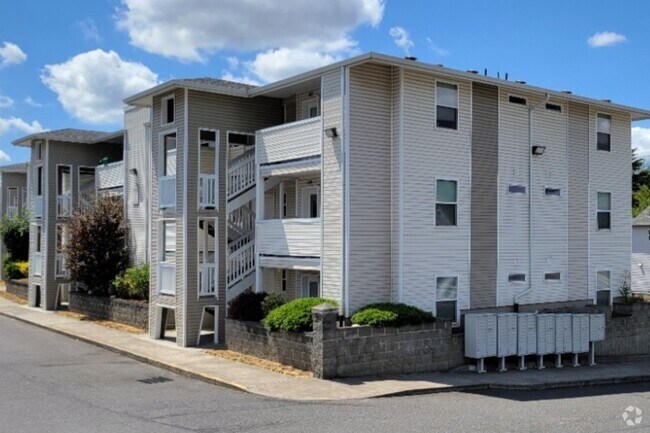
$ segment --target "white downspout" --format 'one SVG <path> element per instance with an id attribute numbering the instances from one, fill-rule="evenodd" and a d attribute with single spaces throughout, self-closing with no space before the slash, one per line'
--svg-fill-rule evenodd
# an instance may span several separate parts
<path id="1" fill-rule="evenodd" d="M 532 179 L 532 156 L 532 114 L 534 110 L 542 104 L 548 102 L 551 96 L 547 93 L 544 99 L 542 100 L 534 106 L 530 107 L 528 111 L 528 145 L 529 167 L 528 198 L 529 224 L 529 271 L 528 275 L 529 287 L 514 296 L 513 301 L 515 308 L 517 308 L 519 299 L 533 290 L 532 280 L 533 268 L 533 221 L 532 202 L 533 196 Z"/>

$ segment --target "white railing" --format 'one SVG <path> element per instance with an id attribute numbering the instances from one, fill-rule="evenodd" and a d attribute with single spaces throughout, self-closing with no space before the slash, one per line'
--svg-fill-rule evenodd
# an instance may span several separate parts
<path id="1" fill-rule="evenodd" d="M 199 263 L 199 296 L 212 296 L 216 294 L 217 283 L 216 278 L 216 264 L 210 263 Z"/>
<path id="2" fill-rule="evenodd" d="M 229 213 L 228 218 L 228 223 L 229 227 L 233 229 L 241 235 L 248 232 L 254 228 L 255 224 L 255 213 L 250 210 L 246 207 L 242 206 Z"/>
<path id="3" fill-rule="evenodd" d="M 167 176 L 159 178 L 159 207 L 163 208 L 176 207 L 176 176 Z"/>
<path id="4" fill-rule="evenodd" d="M 249 230 L 249 231 L 242 235 L 237 239 L 229 243 L 228 248 L 229 246 L 228 252 L 231 254 L 239 250 L 248 244 L 254 241 L 255 233 L 254 229 Z"/>
<path id="5" fill-rule="evenodd" d="M 11 218 L 17 215 L 18 213 L 18 207 L 16 206 L 9 206 L 7 209 L 7 216 Z"/>
<path id="6" fill-rule="evenodd" d="M 40 252 L 33 252 L 32 255 L 32 259 L 33 263 L 29 265 L 31 270 L 32 268 L 32 274 L 35 276 L 42 276 L 43 261 L 42 260 L 42 253 Z"/>
<path id="7" fill-rule="evenodd" d="M 35 196 L 34 199 L 34 216 L 38 218 L 42 218 L 43 216 L 43 196 Z"/>
<path id="8" fill-rule="evenodd" d="M 285 124 L 260 130 L 256 134 L 256 143 L 258 159 L 258 164 L 264 164 L 317 156 L 321 154 L 321 138 L 323 134 L 320 116 L 304 120 Z"/>
<path id="9" fill-rule="evenodd" d="M 230 162 L 228 170 L 227 199 L 230 199 L 236 196 L 254 186 L 256 178 L 255 171 L 255 150 L 252 149 Z"/>
<path id="10" fill-rule="evenodd" d="M 56 277 L 60 277 L 67 278 L 69 275 L 69 269 L 68 271 L 66 256 L 63 254 L 56 254 L 55 261 L 55 267 Z"/>
<path id="11" fill-rule="evenodd" d="M 218 194 L 218 189 L 217 176 L 213 175 L 200 174 L 199 179 L 199 202 L 201 208 L 217 208 Z"/>
<path id="12" fill-rule="evenodd" d="M 95 170 L 96 176 L 96 187 L 98 191 L 108 189 L 120 188 L 124 186 L 124 161 L 119 161 L 113 163 L 97 166 Z"/>
<path id="13" fill-rule="evenodd" d="M 72 207 L 72 194 L 66 194 L 57 196 L 57 217 L 67 217 L 71 215 Z"/>
<path id="14" fill-rule="evenodd" d="M 321 222 L 320 218 L 302 218 L 298 219 L 270 220 L 258 221 L 255 228 L 257 248 L 259 253 L 268 255 L 293 256 L 320 257 L 321 253 Z"/>
<path id="15" fill-rule="evenodd" d="M 252 241 L 245 244 L 244 246 L 230 254 L 228 258 L 227 283 L 228 287 L 242 280 L 248 275 L 255 270 L 255 243 Z"/>
<path id="16" fill-rule="evenodd" d="M 176 268 L 174 263 L 159 262 L 159 266 L 158 281 L 159 279 L 158 289 L 159 293 L 164 294 L 175 294 L 176 284 Z"/>

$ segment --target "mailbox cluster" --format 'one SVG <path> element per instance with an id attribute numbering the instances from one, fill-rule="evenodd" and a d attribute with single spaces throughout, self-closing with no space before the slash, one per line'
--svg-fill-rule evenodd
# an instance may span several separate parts
<path id="1" fill-rule="evenodd" d="M 499 357 L 499 371 L 506 371 L 505 358 L 509 356 L 519 356 L 519 369 L 525 370 L 525 356 L 536 355 L 538 368 L 544 369 L 544 355 L 554 355 L 556 368 L 562 368 L 562 354 L 573 354 L 573 367 L 579 366 L 578 354 L 589 353 L 589 364 L 595 366 L 594 342 L 605 340 L 605 314 L 548 314 L 526 313 L 483 313 L 479 314 L 466 314 L 465 319 L 465 357 L 477 359 L 479 373 L 485 372 L 484 358 Z"/>

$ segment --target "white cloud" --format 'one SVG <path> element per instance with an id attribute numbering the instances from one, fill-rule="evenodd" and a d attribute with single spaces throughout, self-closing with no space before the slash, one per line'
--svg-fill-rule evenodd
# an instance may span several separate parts
<path id="1" fill-rule="evenodd" d="M 101 37 L 98 28 L 94 19 L 90 18 L 86 18 L 85 20 L 77 22 L 77 23 L 85 39 L 90 41 L 97 42 L 97 43 L 101 42 Z"/>
<path id="2" fill-rule="evenodd" d="M 650 128 L 638 127 L 632 127 L 632 140 L 631 148 L 636 149 L 636 156 L 644 158 L 646 161 L 646 163 L 650 163 Z"/>
<path id="3" fill-rule="evenodd" d="M 123 116 L 123 105 L 122 100 L 126 97 L 147 89 L 159 83 L 157 75 L 141 63 L 122 60 L 116 52 L 98 49 L 77 55 L 69 60 L 60 64 L 46 65 L 41 79 L 45 85 L 58 95 L 58 100 L 69 114 L 85 122 L 98 124 L 119 122 Z"/>
<path id="4" fill-rule="evenodd" d="M 327 65 L 342 59 L 342 54 L 338 53 L 326 53 L 300 48 L 280 48 L 278 49 L 271 49 L 257 54 L 254 60 L 245 64 L 247 68 L 264 82 L 272 82 L 298 74 L 304 71 L 313 69 Z"/>
<path id="5" fill-rule="evenodd" d="M 2 150 L 0 150 L 0 161 L 3 162 L 7 162 L 11 161 L 11 157 L 5 152 Z"/>
<path id="6" fill-rule="evenodd" d="M 436 45 L 430 37 L 427 37 L 426 40 L 428 44 L 430 49 L 437 55 L 441 57 L 443 57 L 449 55 L 449 51 Z"/>
<path id="7" fill-rule="evenodd" d="M 357 27 L 364 24 L 375 26 L 382 20 L 384 11 L 384 0 L 340 0 L 320 1 L 286 0 L 279 2 L 259 0 L 122 0 L 123 6 L 117 18 L 118 27 L 128 32 L 132 44 L 149 52 L 185 61 L 206 61 L 207 56 L 223 49 L 243 51 L 254 51 L 316 43 L 323 44 L 345 38 Z"/>
<path id="8" fill-rule="evenodd" d="M 14 100 L 11 98 L 6 96 L 0 95 L 0 108 L 8 108 L 13 106 L 14 104 Z"/>
<path id="9" fill-rule="evenodd" d="M 24 62 L 27 58 L 27 56 L 22 50 L 19 46 L 13 43 L 5 41 L 0 49 L 0 68 L 9 66 L 13 65 L 17 65 Z"/>
<path id="10" fill-rule="evenodd" d="M 5 118 L 0 117 L 0 136 L 10 131 L 16 131 L 21 132 L 27 134 L 31 134 L 44 131 L 44 129 L 38 121 L 33 121 L 31 124 L 27 122 L 20 118 L 13 117 Z"/>
<path id="11" fill-rule="evenodd" d="M 28 95 L 24 100 L 25 104 L 26 104 L 32 107 L 39 108 L 43 107 L 44 105 L 41 103 L 35 100 L 30 96 Z"/>
<path id="12" fill-rule="evenodd" d="M 405 52 L 405 54 L 410 55 L 410 49 L 414 47 L 414 42 L 410 39 L 409 34 L 403 27 L 396 26 L 389 29 L 389 34 L 393 39 L 396 46 L 397 46 Z"/>
<path id="13" fill-rule="evenodd" d="M 260 85 L 260 82 L 248 76 L 243 75 L 241 76 L 236 76 L 232 73 L 227 71 L 222 74 L 221 79 L 225 80 L 230 81 L 246 84 L 258 86 Z"/>
<path id="14" fill-rule="evenodd" d="M 595 48 L 612 46 L 623 42 L 627 41 L 626 36 L 613 32 L 605 31 L 603 32 L 598 32 L 589 37 L 587 40 L 588 45 Z"/>

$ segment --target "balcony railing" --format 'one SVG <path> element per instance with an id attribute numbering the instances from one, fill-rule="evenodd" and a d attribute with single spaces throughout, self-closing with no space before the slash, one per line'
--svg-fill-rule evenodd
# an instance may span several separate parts
<path id="1" fill-rule="evenodd" d="M 321 253 L 321 218 L 301 218 L 299 219 L 269 220 L 258 221 L 256 225 L 256 240 L 258 253 L 268 255 L 314 257 L 320 257 Z"/>
<path id="2" fill-rule="evenodd" d="M 57 217 L 68 217 L 71 215 L 72 207 L 72 194 L 66 194 L 57 196 Z"/>
<path id="3" fill-rule="evenodd" d="M 34 216 L 37 218 L 42 218 L 43 216 L 43 196 L 35 196 L 34 199 Z"/>
<path id="4" fill-rule="evenodd" d="M 8 207 L 7 208 L 7 216 L 11 218 L 17 215 L 19 211 L 17 206 L 10 206 Z"/>
<path id="5" fill-rule="evenodd" d="M 124 161 L 119 161 L 108 164 L 96 166 L 96 187 L 98 191 L 124 187 Z"/>
<path id="6" fill-rule="evenodd" d="M 158 289 L 159 293 L 163 294 L 167 294 L 174 295 L 176 290 L 176 268 L 175 264 L 171 263 L 162 262 L 159 263 L 158 284 Z"/>
<path id="7" fill-rule="evenodd" d="M 228 257 L 227 276 L 227 282 L 228 288 L 242 280 L 255 269 L 255 242 L 249 241 L 240 248 L 232 252 Z"/>
<path id="8" fill-rule="evenodd" d="M 32 269 L 32 275 L 34 276 L 38 276 L 38 277 L 42 276 L 43 261 L 42 260 L 42 253 L 40 252 L 33 252 L 32 255 L 32 262 L 30 265 L 31 271 Z"/>
<path id="9" fill-rule="evenodd" d="M 216 264 L 212 263 L 200 263 L 199 266 L 199 296 L 214 296 L 217 292 L 216 268 Z"/>
<path id="10" fill-rule="evenodd" d="M 255 149 L 246 152 L 237 158 L 229 162 L 228 173 L 227 196 L 228 200 L 237 196 L 255 185 L 256 176 L 255 167 Z"/>
<path id="11" fill-rule="evenodd" d="M 67 260 L 65 254 L 57 253 L 55 257 L 55 267 L 56 277 L 63 278 L 69 278 L 69 270 L 67 264 Z"/>
<path id="12" fill-rule="evenodd" d="M 216 209 L 218 204 L 218 182 L 217 184 L 218 179 L 217 176 L 213 175 L 200 174 L 199 179 L 199 199 L 200 207 L 206 209 Z"/>
<path id="13" fill-rule="evenodd" d="M 167 176 L 159 178 L 159 208 L 168 208 L 176 206 L 176 176 Z"/>
<path id="14" fill-rule="evenodd" d="M 321 152 L 321 145 L 322 129 L 320 116 L 309 119 L 285 124 L 257 131 L 256 136 L 257 155 L 259 164 L 264 164 L 304 158 L 315 156 L 319 156 Z"/>

